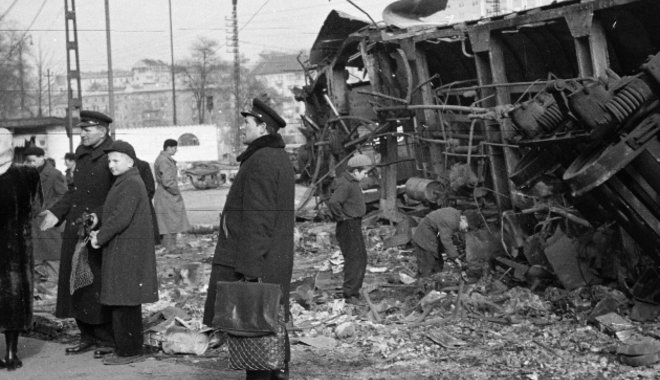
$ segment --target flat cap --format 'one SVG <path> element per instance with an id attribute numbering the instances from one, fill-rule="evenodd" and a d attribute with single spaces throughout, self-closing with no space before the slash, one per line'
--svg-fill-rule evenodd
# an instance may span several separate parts
<path id="1" fill-rule="evenodd" d="M 89 126 L 103 126 L 108 127 L 113 120 L 112 118 L 100 112 L 87 110 L 80 111 L 80 121 L 77 125 L 78 127 L 83 128 Z"/>
<path id="2" fill-rule="evenodd" d="M 372 160 L 367 156 L 363 154 L 359 153 L 358 153 L 349 159 L 349 160 L 347 164 L 348 167 L 353 168 L 364 167 L 368 167 L 372 166 Z"/>
<path id="3" fill-rule="evenodd" d="M 25 149 L 23 153 L 25 155 L 23 156 L 28 156 L 32 155 L 37 156 L 43 156 L 45 155 L 45 151 L 42 148 L 31 146 Z"/>
<path id="4" fill-rule="evenodd" d="M 132 145 L 125 141 L 121 140 L 115 140 L 109 147 L 104 149 L 104 152 L 108 153 L 113 152 L 119 152 L 128 155 L 131 159 L 136 160 L 136 156 L 135 151 Z"/>
<path id="5" fill-rule="evenodd" d="M 241 112 L 242 117 L 252 116 L 261 121 L 264 122 L 271 127 L 277 129 L 286 127 L 286 121 L 280 117 L 275 111 L 264 102 L 258 98 L 254 98 L 252 110 L 248 112 Z"/>

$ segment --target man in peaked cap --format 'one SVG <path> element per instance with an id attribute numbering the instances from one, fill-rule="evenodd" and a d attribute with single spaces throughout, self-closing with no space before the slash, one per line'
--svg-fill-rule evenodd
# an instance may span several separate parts
<path id="1" fill-rule="evenodd" d="M 72 295 L 70 285 L 72 266 L 72 260 L 78 239 L 78 231 L 81 227 L 83 214 L 93 214 L 94 220 L 99 221 L 104 203 L 115 178 L 109 170 L 107 153 L 103 150 L 110 147 L 114 143 L 108 134 L 112 118 L 97 111 L 81 111 L 81 120 L 77 125 L 80 129 L 81 143 L 75 151 L 76 163 L 73 185 L 56 204 L 40 214 L 43 218 L 40 228 L 46 230 L 66 221 L 60 257 L 60 267 L 56 313 L 57 318 L 75 318 L 81 334 L 79 343 L 66 349 L 66 354 L 78 354 L 96 348 L 99 358 L 110 351 L 114 343 L 111 325 L 111 315 L 107 307 L 100 303 L 102 254 L 100 250 L 87 245 L 89 265 L 94 277 L 92 284 L 75 290 Z"/>
<path id="2" fill-rule="evenodd" d="M 236 281 L 243 280 L 279 284 L 282 290 L 282 303 L 286 322 L 289 315 L 289 289 L 293 267 L 294 187 L 295 175 L 282 138 L 278 131 L 287 124 L 273 109 L 260 99 L 254 99 L 252 110 L 244 113 L 243 142 L 248 148 L 237 157 L 240 167 L 226 199 L 220 223 L 220 229 L 212 267 L 212 271 L 204 313 L 204 323 L 212 327 L 214 318 L 216 295 L 216 282 L 221 281 Z M 247 379 L 263 379 L 288 378 L 289 345 L 286 337 L 285 368 L 273 371 L 247 371 Z"/>

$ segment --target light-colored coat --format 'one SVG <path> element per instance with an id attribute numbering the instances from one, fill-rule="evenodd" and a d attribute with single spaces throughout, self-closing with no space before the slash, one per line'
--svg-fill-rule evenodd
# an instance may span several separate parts
<path id="1" fill-rule="evenodd" d="M 170 234 L 188 231 L 190 227 L 186 213 L 184 201 L 178 186 L 176 161 L 169 155 L 162 151 L 154 163 L 154 169 L 157 185 L 154 197 L 154 207 L 157 215 L 158 229 L 161 234 Z"/>
<path id="2" fill-rule="evenodd" d="M 45 231 L 41 231 L 39 227 L 40 222 L 39 218 L 32 219 L 32 229 L 34 258 L 35 262 L 40 262 L 44 260 L 60 260 L 60 252 L 62 244 L 62 238 L 63 226 L 55 227 Z M 68 190 L 65 177 L 62 173 L 46 161 L 39 172 L 44 202 L 43 210 L 51 208 Z"/>

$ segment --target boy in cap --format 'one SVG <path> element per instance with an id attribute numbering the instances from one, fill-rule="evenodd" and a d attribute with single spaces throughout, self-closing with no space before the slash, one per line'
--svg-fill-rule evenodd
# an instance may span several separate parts
<path id="1" fill-rule="evenodd" d="M 83 110 L 80 114 L 80 121 L 77 125 L 80 130 L 81 144 L 75 149 L 76 165 L 73 185 L 58 202 L 39 215 L 43 217 L 40 227 L 42 232 L 66 221 L 60 256 L 60 266 L 57 302 L 55 315 L 59 318 L 75 318 L 81 333 L 80 340 L 76 345 L 66 348 L 66 354 L 77 354 L 92 350 L 95 345 L 100 354 L 111 352 L 110 348 L 113 344 L 113 337 L 111 329 L 111 315 L 106 307 L 99 302 L 102 256 L 100 251 L 87 245 L 90 269 L 94 277 L 92 284 L 75 290 L 72 295 L 71 284 L 72 261 L 78 239 L 78 230 L 81 225 L 83 213 L 99 215 L 114 179 L 108 167 L 107 154 L 103 151 L 113 143 L 108 133 L 112 118 L 99 112 Z"/>
<path id="2" fill-rule="evenodd" d="M 289 320 L 289 293 L 293 264 L 294 199 L 295 175 L 291 162 L 284 148 L 285 144 L 278 130 L 286 126 L 286 122 L 270 107 L 259 99 L 254 99 L 251 112 L 241 112 L 245 119 L 242 139 L 247 149 L 237 157 L 240 167 L 227 196 L 222 215 L 204 313 L 204 324 L 213 325 L 217 281 L 236 281 L 243 280 L 279 284 L 282 290 L 281 302 L 284 310 L 284 322 Z M 271 371 L 247 371 L 247 379 L 288 379 L 288 364 L 290 357 L 288 338 L 286 338 L 284 368 Z"/>
<path id="3" fill-rule="evenodd" d="M 102 281 L 100 295 L 100 303 L 107 306 L 110 312 L 115 351 L 115 355 L 108 355 L 103 358 L 104 364 L 109 365 L 129 364 L 141 358 L 143 341 L 142 327 L 141 304 L 158 301 L 158 290 L 153 230 L 149 201 L 145 186 L 135 165 L 136 156 L 133 147 L 125 141 L 117 140 L 104 150 L 108 155 L 109 168 L 116 179 L 107 196 L 100 219 L 101 223 L 99 230 L 92 232 L 90 241 L 93 248 L 101 251 L 103 256 L 102 269 Z"/>
<path id="4" fill-rule="evenodd" d="M 60 228 L 43 231 L 39 230 L 39 221 L 36 217 L 32 222 L 33 248 L 35 264 L 34 268 L 40 282 L 37 286 L 38 291 L 42 294 L 54 289 L 57 282 L 59 267 L 60 253 L 62 241 L 62 229 Z M 24 152 L 27 164 L 36 168 L 39 173 L 44 202 L 42 211 L 52 207 L 67 191 L 66 181 L 62 173 L 46 160 L 44 150 L 38 147 L 27 147 Z"/>
<path id="5" fill-rule="evenodd" d="M 328 203 L 329 210 L 336 221 L 336 235 L 344 260 L 344 272 L 343 295 L 348 303 L 361 304 L 359 297 L 366 270 L 367 256 L 364 240 L 361 228 L 362 218 L 366 212 L 366 206 L 360 185 L 360 181 L 367 177 L 372 165 L 371 159 L 366 155 L 357 153 L 347 162 L 347 168 L 341 176 L 337 177 L 331 187 L 333 191 Z"/>

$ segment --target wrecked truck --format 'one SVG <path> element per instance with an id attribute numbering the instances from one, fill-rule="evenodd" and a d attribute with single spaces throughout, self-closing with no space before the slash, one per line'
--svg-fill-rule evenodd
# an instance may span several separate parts
<path id="1" fill-rule="evenodd" d="M 596 0 L 587 2 L 569 1 L 524 11 L 446 26 L 422 26 L 404 29 L 372 23 L 333 10 L 318 33 L 306 65 L 307 86 L 294 90 L 297 99 L 306 103 L 307 114 L 302 116 L 307 142 L 299 159 L 313 190 L 322 193 L 353 151 L 372 150 L 377 153 L 380 182 L 379 217 L 397 223 L 405 219 L 407 211 L 422 205 L 430 209 L 445 206 L 478 209 L 499 234 L 506 255 L 494 261 L 522 277 L 533 267 L 551 271 L 567 289 L 600 282 L 617 281 L 641 305 L 660 305 L 658 290 L 660 255 L 660 107 L 660 27 L 657 22 L 660 4 L 652 0 Z"/>

